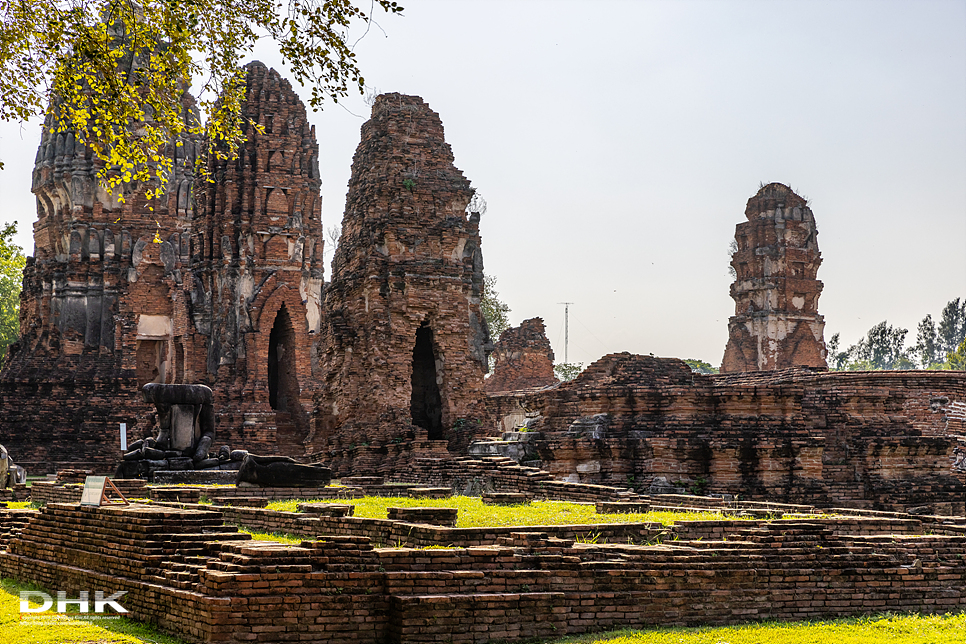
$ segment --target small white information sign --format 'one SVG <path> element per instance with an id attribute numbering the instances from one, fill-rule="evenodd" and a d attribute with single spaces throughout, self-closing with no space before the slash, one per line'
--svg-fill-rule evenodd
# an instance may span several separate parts
<path id="1" fill-rule="evenodd" d="M 81 503 L 82 506 L 92 506 L 99 507 L 103 505 L 110 505 L 114 503 L 107 496 L 106 491 L 109 487 L 119 498 L 118 503 L 128 505 L 129 503 L 127 500 L 106 476 L 87 476 L 82 494 Z"/>
<path id="2" fill-rule="evenodd" d="M 81 499 L 81 505 L 88 506 L 100 506 L 102 498 L 104 495 L 104 490 L 107 478 L 106 476 L 87 476 Z"/>

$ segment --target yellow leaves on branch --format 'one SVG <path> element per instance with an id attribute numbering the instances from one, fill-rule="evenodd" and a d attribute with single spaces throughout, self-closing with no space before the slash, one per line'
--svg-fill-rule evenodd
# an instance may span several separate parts
<path id="1" fill-rule="evenodd" d="M 240 110 L 246 89 L 241 61 L 265 31 L 276 41 L 296 80 L 312 88 L 311 106 L 320 108 L 324 99 L 347 96 L 349 82 L 361 87 L 362 77 L 346 39 L 353 21 L 363 28 L 373 19 L 349 0 L 289 0 L 288 5 L 270 0 L 179 0 L 143 0 L 136 4 L 125 0 L 0 0 L 0 119 L 21 121 L 46 113 L 58 131 L 73 131 L 78 144 L 87 146 L 100 163 L 98 176 L 103 186 L 123 201 L 124 188 L 139 184 L 155 183 L 154 198 L 162 194 L 174 168 L 170 149 L 191 138 L 201 143 L 194 170 L 205 176 L 209 159 L 234 159 L 244 138 Z M 186 95 L 190 77 L 205 77 L 197 104 Z M 386 13 L 400 13 L 403 9 L 391 0 L 375 0 Z"/>

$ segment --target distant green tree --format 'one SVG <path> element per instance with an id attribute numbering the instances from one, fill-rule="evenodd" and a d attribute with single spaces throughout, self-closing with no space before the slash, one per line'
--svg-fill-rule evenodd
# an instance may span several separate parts
<path id="1" fill-rule="evenodd" d="M 696 359 L 685 359 L 684 361 L 692 370 L 694 372 L 706 374 L 715 374 L 719 373 L 719 369 L 712 366 L 710 363 Z"/>
<path id="2" fill-rule="evenodd" d="M 940 355 L 937 349 L 937 336 L 935 324 L 930 314 L 927 314 L 919 324 L 917 332 L 917 340 L 916 345 L 912 348 L 914 353 L 917 357 L 921 368 L 926 369 L 935 368 L 937 362 Z"/>
<path id="3" fill-rule="evenodd" d="M 480 306 L 492 340 L 496 341 L 502 333 L 510 326 L 508 316 L 511 310 L 509 306 L 499 299 L 499 292 L 495 289 L 497 278 L 491 275 L 484 275 L 483 292 Z"/>
<path id="4" fill-rule="evenodd" d="M 958 355 L 959 349 L 966 338 L 966 298 L 957 298 L 947 303 L 942 312 L 937 326 L 931 315 L 927 314 L 918 325 L 916 343 L 912 348 L 904 349 L 904 342 L 908 330 L 891 326 L 885 321 L 875 326 L 856 344 L 845 350 L 840 350 L 840 333 L 834 334 L 827 343 L 827 361 L 831 370 L 926 369 L 950 369 L 949 356 Z"/>
<path id="5" fill-rule="evenodd" d="M 830 369 L 834 371 L 846 369 L 848 363 L 849 355 L 848 350 L 840 351 L 840 333 L 835 333 L 827 343 L 827 362 Z"/>
<path id="6" fill-rule="evenodd" d="M 16 245 L 13 241 L 17 228 L 15 223 L 6 224 L 0 232 L 0 367 L 5 362 L 8 346 L 18 339 L 20 327 L 19 322 L 20 298 L 23 276 L 23 271 L 26 262 L 22 248 Z"/>
<path id="7" fill-rule="evenodd" d="M 554 375 L 560 380 L 564 382 L 569 381 L 574 379 L 583 371 L 584 367 L 583 363 L 559 363 L 554 366 Z"/>
<path id="8" fill-rule="evenodd" d="M 947 303 L 943 310 L 938 324 L 936 348 L 939 358 L 947 354 L 955 352 L 960 344 L 966 337 L 966 300 L 961 301 L 960 297 Z"/>
<path id="9" fill-rule="evenodd" d="M 889 325 L 887 321 L 883 321 L 870 329 L 865 337 L 860 340 L 857 344 L 850 347 L 847 352 L 849 363 L 846 368 L 850 370 L 862 369 L 879 370 L 901 370 L 914 369 L 916 365 L 904 348 L 905 338 L 909 330 Z"/>
<path id="10" fill-rule="evenodd" d="M 966 339 L 964 339 L 958 347 L 956 351 L 947 354 L 947 360 L 943 367 L 944 369 L 951 370 L 962 370 L 966 371 Z"/>

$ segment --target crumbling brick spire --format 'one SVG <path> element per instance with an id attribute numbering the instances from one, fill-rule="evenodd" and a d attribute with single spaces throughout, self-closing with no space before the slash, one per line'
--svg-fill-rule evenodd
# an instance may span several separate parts
<path id="1" fill-rule="evenodd" d="M 504 392 L 543 387 L 557 383 L 553 370 L 554 355 L 550 342 L 545 333 L 545 326 L 542 318 L 537 317 L 523 321 L 518 327 L 511 327 L 504 331 L 496 344 L 493 352 L 495 359 L 494 372 L 485 382 L 485 391 L 490 392 Z"/>
<path id="2" fill-rule="evenodd" d="M 483 269 L 478 213 L 465 212 L 473 192 L 468 181 L 456 167 L 438 115 L 419 97 L 388 93 L 377 98 L 354 157 L 340 242 L 334 256 L 332 280 L 327 289 L 320 362 L 326 379 L 319 414 L 326 429 L 317 436 L 329 445 L 362 443 L 377 445 L 411 436 L 418 427 L 426 430 L 430 439 L 448 440 L 452 446 L 466 441 L 466 428 L 476 426 L 481 414 L 483 378 L 492 344 L 480 309 Z"/>
<path id="3" fill-rule="evenodd" d="M 276 71 L 257 61 L 246 65 L 246 95 L 241 107 L 246 139 L 238 151 L 237 160 L 212 162 L 215 182 L 202 191 L 196 225 L 199 240 L 193 266 L 192 315 L 196 327 L 209 329 L 195 352 L 206 357 L 203 373 L 217 384 L 214 389 L 220 412 L 226 414 L 225 425 L 253 421 L 278 424 L 278 450 L 301 456 L 301 440 L 308 431 L 315 361 L 312 349 L 322 318 L 323 246 L 318 144 L 304 105 L 288 81 Z"/>
<path id="4" fill-rule="evenodd" d="M 731 258 L 736 278 L 731 287 L 731 295 L 736 304 L 735 315 L 729 319 L 729 337 L 720 372 L 762 371 L 797 366 L 826 367 L 826 349 L 823 337 L 824 319 L 816 309 L 823 285 L 816 277 L 822 260 L 817 243 L 817 230 L 812 212 L 804 199 L 783 184 L 772 183 L 763 187 L 748 201 L 745 213 L 748 221 L 736 226 L 736 250 Z"/>

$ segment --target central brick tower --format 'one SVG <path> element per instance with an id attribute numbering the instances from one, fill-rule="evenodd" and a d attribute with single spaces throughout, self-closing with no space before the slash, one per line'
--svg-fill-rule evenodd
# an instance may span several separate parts
<path id="1" fill-rule="evenodd" d="M 817 243 L 817 230 L 812 212 L 804 199 L 782 184 L 773 182 L 763 187 L 747 203 L 745 214 L 748 220 L 736 226 L 736 250 L 731 258 L 736 277 L 730 294 L 735 301 L 735 315 L 729 319 L 729 337 L 720 371 L 724 373 L 774 370 L 797 366 L 826 367 L 826 349 L 823 337 L 825 319 L 816 311 L 823 284 L 816 277 L 822 260 Z"/>
<path id="2" fill-rule="evenodd" d="M 455 166 L 451 147 L 445 142 L 441 120 L 420 98 L 392 93 L 377 97 L 370 120 L 362 127 L 362 140 L 354 156 L 340 242 L 334 256 L 332 282 L 327 286 L 320 353 L 320 369 L 324 377 L 312 446 L 332 455 L 349 446 L 366 445 L 373 456 L 383 448 L 417 437 L 445 442 L 454 450 L 468 443 L 482 416 L 483 380 L 492 343 L 479 306 L 484 278 L 478 214 L 465 212 L 473 192 L 469 182 Z"/>

